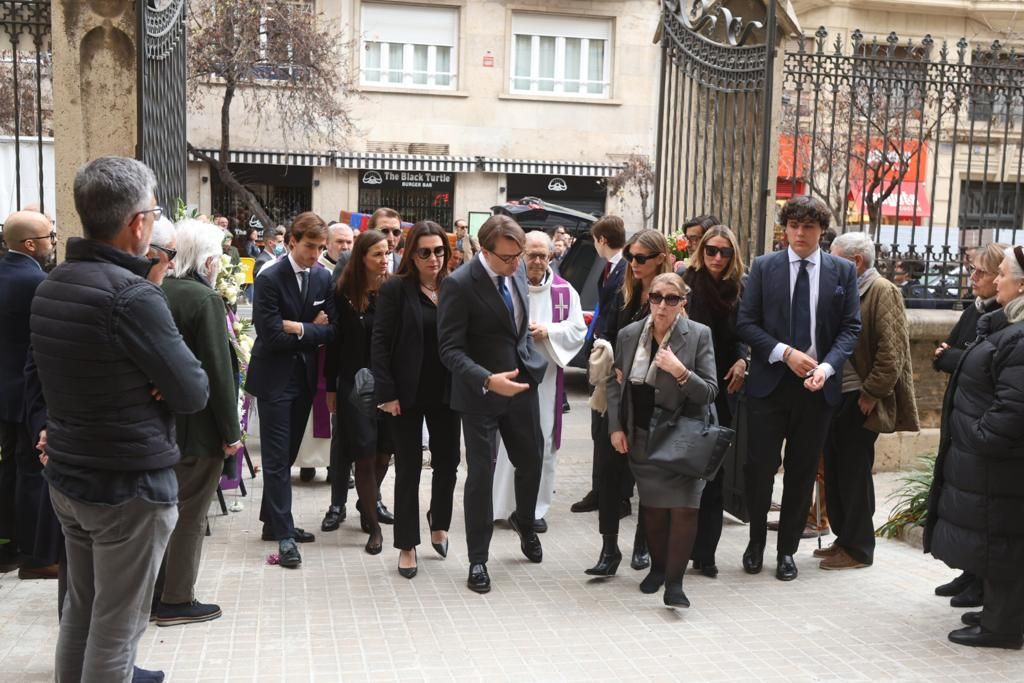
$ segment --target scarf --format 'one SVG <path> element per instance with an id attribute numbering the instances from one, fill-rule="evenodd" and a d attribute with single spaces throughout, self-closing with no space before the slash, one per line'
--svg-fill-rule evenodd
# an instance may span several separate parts
<path id="1" fill-rule="evenodd" d="M 1008 321 L 1013 324 L 1024 320 L 1024 295 L 1020 295 L 1009 302 L 1003 307 Z"/>
<path id="2" fill-rule="evenodd" d="M 880 275 L 876 268 L 870 268 L 858 277 L 857 284 L 859 297 L 863 297 L 872 284 L 880 277 Z"/>
<path id="3" fill-rule="evenodd" d="M 653 315 L 646 318 L 640 337 L 630 372 L 629 380 L 631 384 L 645 384 L 653 386 L 657 368 L 652 362 L 649 348 L 652 340 L 653 332 Z M 678 320 L 678 315 L 668 329 L 663 339 L 659 340 L 659 348 L 666 348 L 672 332 Z"/>
<path id="4" fill-rule="evenodd" d="M 976 297 L 974 304 L 976 309 L 979 313 L 983 314 L 987 312 L 990 305 L 995 301 L 995 297 L 991 297 L 986 299 L 982 299 L 981 297 Z"/>
<path id="5" fill-rule="evenodd" d="M 714 328 L 717 322 L 724 322 L 732 315 L 738 306 L 740 290 L 738 281 L 732 280 L 717 280 L 704 268 L 698 270 L 691 267 L 685 271 L 683 278 L 692 291 L 688 297 L 687 310 L 690 319 Z"/>

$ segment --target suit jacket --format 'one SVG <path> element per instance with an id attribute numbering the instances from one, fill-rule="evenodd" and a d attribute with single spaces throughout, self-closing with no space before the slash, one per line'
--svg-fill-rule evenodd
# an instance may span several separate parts
<path id="1" fill-rule="evenodd" d="M 528 332 L 529 308 L 525 270 L 522 266 L 508 279 L 511 295 L 518 298 L 523 313 L 521 324 L 517 330 L 506 307 L 483 265 L 476 258 L 465 266 L 457 269 L 443 281 L 438 313 L 439 345 L 442 363 L 452 374 L 451 408 L 459 412 L 490 415 L 498 415 L 506 410 L 510 399 L 491 392 L 483 393 L 485 379 L 491 374 L 519 369 L 518 381 L 538 385 L 542 382 L 548 362 L 535 347 Z"/>
<path id="2" fill-rule="evenodd" d="M 751 348 L 751 368 L 745 390 L 754 398 L 765 398 L 773 392 L 784 375 L 791 371 L 784 362 L 769 364 L 769 356 L 778 343 L 793 344 L 790 334 L 790 267 L 788 249 L 756 258 L 752 265 L 737 318 L 737 333 Z M 840 401 L 843 364 L 852 354 L 861 330 L 860 309 L 856 272 L 852 262 L 820 252 L 819 292 L 816 315 L 815 342 L 819 363 L 828 362 L 836 372 L 827 380 L 823 390 L 826 402 L 834 407 Z"/>
<path id="3" fill-rule="evenodd" d="M 691 373 L 686 383 L 681 387 L 670 374 L 659 369 L 655 375 L 655 423 L 665 422 L 685 402 L 684 415 L 697 419 L 703 419 L 718 392 L 711 328 L 686 318 L 679 318 L 671 332 L 669 348 Z M 629 434 L 633 432 L 633 410 L 628 383 L 637 348 L 646 318 L 625 327 L 619 332 L 615 349 L 615 368 L 622 370 L 623 384 L 619 384 L 614 373 L 608 378 L 607 387 L 609 435 L 619 430 Z M 649 430 L 653 428 L 653 424 L 642 427 Z"/>
<path id="4" fill-rule="evenodd" d="M 321 310 L 326 312 L 332 324 L 336 319 L 332 276 L 326 269 L 314 266 L 310 269 L 306 300 L 301 300 L 299 285 L 289 260 L 286 259 L 255 280 L 254 289 L 253 321 L 257 336 L 252 352 L 245 388 L 250 394 L 262 399 L 274 398 L 288 383 L 297 361 L 303 363 L 310 392 L 315 394 L 317 383 L 317 349 L 334 341 L 335 325 L 316 325 L 311 322 Z M 283 332 L 284 319 L 303 323 L 303 338 Z"/>
<path id="5" fill-rule="evenodd" d="M 176 437 L 183 458 L 206 457 L 224 458 L 222 445 L 235 443 L 241 439 L 238 409 L 238 362 L 229 343 L 224 300 L 210 286 L 196 277 L 168 278 L 162 284 L 172 316 L 186 344 L 200 362 L 209 377 L 210 394 L 206 407 L 198 413 L 176 416 Z"/>
<path id="6" fill-rule="evenodd" d="M 385 282 L 379 291 L 371 345 L 371 366 L 374 377 L 376 399 L 380 404 L 398 399 L 404 412 L 415 405 L 423 358 L 423 316 L 418 283 L 415 278 L 400 278 L 394 277 Z M 445 386 L 444 395 L 448 395 L 450 388 Z"/>
<path id="7" fill-rule="evenodd" d="M 255 258 L 253 277 L 255 278 L 266 264 L 277 258 L 263 249 Z"/>
<path id="8" fill-rule="evenodd" d="M 47 275 L 33 258 L 11 251 L 0 262 L 0 420 L 11 422 L 23 421 L 24 401 L 24 374 L 29 347 L 31 303 L 36 289 Z"/>
<path id="9" fill-rule="evenodd" d="M 610 316 L 614 310 L 617 295 L 623 284 L 627 263 L 623 257 L 611 270 L 607 278 L 602 281 L 599 277 L 598 285 L 599 289 L 598 298 L 597 318 L 593 325 L 592 335 L 594 339 L 602 338 Z"/>

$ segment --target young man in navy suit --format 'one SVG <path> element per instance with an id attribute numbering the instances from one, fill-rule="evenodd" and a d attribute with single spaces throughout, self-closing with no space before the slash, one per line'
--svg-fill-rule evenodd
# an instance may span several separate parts
<path id="1" fill-rule="evenodd" d="M 767 532 L 766 519 L 770 505 L 775 475 L 780 465 L 782 442 L 786 442 L 784 488 L 778 540 L 776 577 L 784 582 L 795 579 L 798 573 L 793 557 L 798 547 L 812 495 L 817 465 L 828 430 L 831 414 L 841 398 L 842 365 L 852 354 L 861 329 L 856 270 L 850 262 L 822 252 L 818 244 L 831 219 L 826 204 L 811 196 L 793 197 L 781 211 L 780 220 L 785 226 L 789 249 L 758 257 L 752 264 L 737 319 L 737 334 L 751 347 L 751 366 L 747 386 L 750 436 L 745 478 L 751 521 L 749 543 L 742 559 L 745 572 L 753 574 L 761 572 Z"/>
<path id="2" fill-rule="evenodd" d="M 30 553 L 35 509 L 31 504 L 16 506 L 16 501 L 31 503 L 37 491 L 17 491 L 19 479 L 21 484 L 31 483 L 33 490 L 42 487 L 41 469 L 23 426 L 24 398 L 24 369 L 29 346 L 29 324 L 31 304 L 36 288 L 47 277 L 42 267 L 50 258 L 55 242 L 55 234 L 49 219 L 45 215 L 32 211 L 20 211 L 10 215 L 4 223 L 3 237 L 10 251 L 0 262 L 0 537 L 9 538 L 11 542 L 0 547 L 0 573 L 16 568 L 19 545 L 22 552 Z M 19 467 L 29 469 L 19 473 Z"/>
<path id="3" fill-rule="evenodd" d="M 297 456 L 317 385 L 316 349 L 333 341 L 334 328 L 330 323 L 335 317 L 333 279 L 327 269 L 314 266 L 325 248 L 328 234 L 325 222 L 316 213 L 306 212 L 296 217 L 290 231 L 293 246 L 288 256 L 265 266 L 254 285 L 253 315 L 257 338 L 253 348 L 245 389 L 258 399 L 261 451 L 265 485 L 260 517 L 264 524 L 263 540 L 278 540 L 281 566 L 294 569 L 302 563 L 296 542 L 312 542 L 314 535 L 294 526 L 291 508 L 290 470 Z"/>

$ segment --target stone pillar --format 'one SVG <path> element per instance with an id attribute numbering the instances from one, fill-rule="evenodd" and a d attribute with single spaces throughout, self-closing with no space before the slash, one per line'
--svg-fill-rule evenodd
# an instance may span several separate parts
<path id="1" fill-rule="evenodd" d="M 60 253 L 64 253 L 64 246 L 68 236 L 82 236 L 81 226 L 74 208 L 73 183 L 76 172 L 84 163 L 102 155 L 136 156 L 137 126 L 137 21 L 134 0 L 55 0 L 52 4 L 53 92 L 54 103 L 56 202 L 60 223 Z"/>

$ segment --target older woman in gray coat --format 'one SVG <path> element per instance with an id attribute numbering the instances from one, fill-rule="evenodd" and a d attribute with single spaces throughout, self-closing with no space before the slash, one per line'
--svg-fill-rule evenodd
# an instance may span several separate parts
<path id="1" fill-rule="evenodd" d="M 683 404 L 685 416 L 703 419 L 717 394 L 716 369 L 711 331 L 708 327 L 687 319 L 684 307 L 688 287 L 677 274 L 665 273 L 654 278 L 649 293 L 651 315 L 620 330 L 616 343 L 615 376 L 608 383 L 608 413 L 611 442 L 616 451 L 627 457 L 639 491 L 640 503 L 652 559 L 652 570 L 639 586 L 643 593 L 655 593 L 665 584 L 664 601 L 666 605 L 688 607 L 690 603 L 682 589 L 683 573 L 689 561 L 697 531 L 697 517 L 705 481 L 671 472 L 647 459 L 647 435 L 662 421 L 667 420 Z"/>

